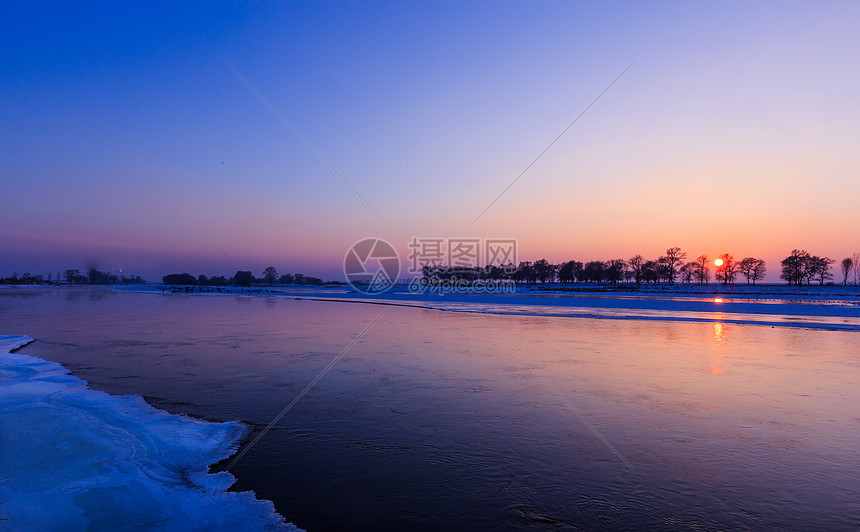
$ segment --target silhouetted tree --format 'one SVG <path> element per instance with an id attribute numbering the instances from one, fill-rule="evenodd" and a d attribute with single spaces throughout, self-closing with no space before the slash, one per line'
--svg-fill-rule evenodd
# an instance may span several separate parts
<path id="1" fill-rule="evenodd" d="M 0 285 L 9 284 L 17 285 L 26 284 L 41 284 L 45 283 L 44 277 L 41 275 L 32 275 L 28 272 L 26 272 L 19 277 L 18 272 L 13 272 L 12 276 L 5 278 L 0 278 Z"/>
<path id="2" fill-rule="evenodd" d="M 88 282 L 87 276 L 81 274 L 79 270 L 75 269 L 70 269 L 65 271 L 66 282 L 70 284 L 84 284 Z"/>
<path id="3" fill-rule="evenodd" d="M 748 284 L 755 284 L 755 281 L 763 279 L 766 271 L 765 265 L 765 261 L 751 257 L 746 257 L 737 265 L 740 272 L 746 279 Z"/>
<path id="4" fill-rule="evenodd" d="M 515 282 L 536 282 L 532 279 L 535 279 L 534 270 L 532 263 L 528 261 L 520 262 L 515 273 Z"/>
<path id="5" fill-rule="evenodd" d="M 629 259 L 627 263 L 629 268 L 632 275 L 632 278 L 637 285 L 641 284 L 642 280 L 642 268 L 645 261 L 642 255 L 638 254 Z"/>
<path id="6" fill-rule="evenodd" d="M 203 285 L 208 284 L 208 279 L 206 275 L 202 274 L 198 276 L 197 281 L 198 284 Z"/>
<path id="7" fill-rule="evenodd" d="M 33 275 L 28 272 L 24 272 L 18 280 L 18 284 L 44 284 L 44 279 L 42 275 Z M 17 274 L 13 274 L 13 278 L 18 276 Z"/>
<path id="8" fill-rule="evenodd" d="M 626 263 L 621 259 L 614 259 L 607 262 L 606 275 L 606 280 L 614 284 L 623 281 Z"/>
<path id="9" fill-rule="evenodd" d="M 860 275 L 860 253 L 854 253 L 852 258 L 854 265 L 854 285 L 858 284 L 858 275 Z"/>
<path id="10" fill-rule="evenodd" d="M 491 274 L 490 278 L 499 280 L 504 279 L 511 279 L 516 269 L 515 265 L 511 263 L 495 265 L 490 265 Z"/>
<path id="11" fill-rule="evenodd" d="M 256 281 L 253 275 L 250 271 L 237 271 L 234 275 L 232 279 L 233 284 L 240 286 L 249 286 Z"/>
<path id="12" fill-rule="evenodd" d="M 849 275 L 854 267 L 854 261 L 852 257 L 845 257 L 841 262 L 841 267 L 843 275 L 843 285 L 847 285 Z"/>
<path id="13" fill-rule="evenodd" d="M 94 268 L 90 268 L 88 271 L 88 275 L 89 283 L 92 284 L 104 285 L 105 284 L 115 284 L 119 281 L 116 276 L 108 272 L 102 272 Z"/>
<path id="14" fill-rule="evenodd" d="M 582 271 L 583 265 L 582 263 L 574 260 L 572 260 L 562 264 L 559 269 L 558 274 L 559 281 L 566 284 L 567 283 L 575 281 L 580 271 Z"/>
<path id="15" fill-rule="evenodd" d="M 577 261 L 572 261 L 572 270 L 573 280 L 580 280 L 583 276 L 584 267 L 584 263 Z"/>
<path id="16" fill-rule="evenodd" d="M 170 274 L 166 275 L 162 278 L 163 284 L 170 285 L 193 285 L 197 284 L 197 279 L 193 275 L 186 273 L 182 273 L 180 274 Z"/>
<path id="17" fill-rule="evenodd" d="M 585 264 L 583 273 L 587 280 L 599 284 L 605 279 L 605 273 L 607 268 L 607 264 L 601 261 L 590 261 Z"/>
<path id="18" fill-rule="evenodd" d="M 695 268 L 695 276 L 699 283 L 700 284 L 707 284 L 710 279 L 710 269 L 709 260 L 707 255 L 701 255 L 694 260 Z"/>
<path id="19" fill-rule="evenodd" d="M 534 276 L 543 283 L 546 282 L 552 282 L 555 278 L 557 267 L 545 259 L 540 259 L 533 264 Z"/>
<path id="20" fill-rule="evenodd" d="M 280 276 L 279 281 L 278 279 L 279 284 L 292 284 L 294 280 L 292 275 L 288 273 L 287 273 Z"/>
<path id="21" fill-rule="evenodd" d="M 830 267 L 835 261 L 827 257 L 823 257 L 813 256 L 811 259 L 811 266 L 810 279 L 816 278 L 822 286 L 826 283 L 826 281 L 833 278 L 833 276 L 830 272 Z"/>
<path id="22" fill-rule="evenodd" d="M 641 267 L 641 276 L 643 281 L 650 283 L 657 283 L 661 280 L 660 273 L 660 266 L 657 262 L 652 260 L 648 260 L 643 263 Z"/>
<path id="23" fill-rule="evenodd" d="M 666 250 L 666 255 L 660 258 L 660 259 L 665 266 L 665 277 L 670 284 L 674 284 L 675 279 L 677 275 L 677 268 L 687 256 L 686 252 L 681 251 L 681 248 L 677 247 L 673 247 Z"/>
<path id="24" fill-rule="evenodd" d="M 697 270 L 698 266 L 695 262 L 688 262 L 681 266 L 679 270 L 680 277 L 685 284 L 690 284 Z"/>
<path id="25" fill-rule="evenodd" d="M 794 249 L 789 256 L 781 261 L 782 271 L 780 278 L 786 280 L 789 285 L 794 284 L 798 286 L 802 285 L 803 281 L 809 277 L 809 272 L 811 269 L 811 256 L 807 251 L 803 250 Z"/>
<path id="26" fill-rule="evenodd" d="M 274 284 L 278 277 L 278 272 L 272 265 L 264 269 L 263 276 L 264 281 L 270 285 L 270 286 Z"/>
<path id="27" fill-rule="evenodd" d="M 482 268 L 478 268 L 479 279 L 486 280 L 501 279 L 502 275 L 502 269 L 492 264 L 487 264 Z"/>
<path id="28" fill-rule="evenodd" d="M 724 263 L 716 268 L 715 275 L 717 279 L 728 285 L 733 285 L 738 272 L 738 265 L 731 254 L 726 253 L 719 256 L 719 257 Z"/>
<path id="29" fill-rule="evenodd" d="M 666 256 L 662 256 L 655 261 L 657 277 L 658 277 L 657 282 L 663 282 L 664 280 L 668 281 L 670 278 L 670 276 L 673 277 L 672 284 L 674 283 L 674 276 L 678 273 L 671 269 L 669 260 Z"/>
<path id="30" fill-rule="evenodd" d="M 766 263 L 763 259 L 758 259 L 754 265 L 752 273 L 753 275 L 753 284 L 755 284 L 755 281 L 763 280 L 767 271 L 766 267 Z"/>

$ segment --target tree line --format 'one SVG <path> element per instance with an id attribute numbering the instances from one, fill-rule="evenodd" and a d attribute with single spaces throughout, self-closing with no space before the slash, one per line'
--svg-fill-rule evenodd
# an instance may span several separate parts
<path id="1" fill-rule="evenodd" d="M 805 282 L 808 286 L 814 280 L 823 285 L 834 277 L 830 271 L 831 265 L 836 262 L 828 257 L 815 256 L 804 250 L 794 249 L 790 255 L 781 261 L 782 271 L 780 278 L 786 281 L 789 285 L 802 286 Z M 858 253 L 851 257 L 846 257 L 840 263 L 843 279 L 842 284 L 847 285 L 850 274 L 854 271 L 854 282 L 857 283 L 857 270 L 860 266 L 857 260 Z"/>
<path id="2" fill-rule="evenodd" d="M 738 261 L 729 253 L 722 254 L 712 260 L 705 254 L 687 262 L 687 254 L 678 247 L 671 247 L 660 257 L 648 259 L 638 254 L 628 259 L 597 260 L 584 262 L 572 260 L 554 264 L 544 259 L 500 266 L 472 267 L 459 267 L 427 266 L 422 269 L 423 276 L 429 280 L 508 280 L 518 283 L 534 284 L 540 282 L 615 284 L 621 283 L 646 284 L 674 284 L 678 281 L 684 284 L 709 284 L 712 274 L 717 282 L 731 286 L 741 277 L 750 285 L 764 279 L 767 270 L 765 261 L 754 257 L 746 257 Z M 186 273 L 167 274 L 162 278 L 163 284 L 174 285 L 225 286 L 250 286 L 255 284 L 280 285 L 292 284 L 307 285 L 329 284 L 318 278 L 301 274 L 281 274 L 272 266 L 268 266 L 258 278 L 250 271 L 238 270 L 232 277 L 193 275 Z M 794 286 L 811 285 L 814 281 L 823 286 L 835 280 L 831 267 L 837 262 L 829 257 L 813 255 L 805 250 L 795 249 L 780 262 L 781 269 L 780 278 Z M 121 276 L 91 268 L 84 273 L 77 269 L 70 269 L 45 276 L 13 273 L 10 277 L 0 278 L 0 284 L 74 284 L 78 285 L 147 284 L 140 276 Z M 853 284 L 860 284 L 860 252 L 839 261 L 841 284 L 847 285 L 853 275 Z"/>
<path id="3" fill-rule="evenodd" d="M 764 279 L 767 269 L 765 261 L 754 257 L 745 257 L 739 261 L 729 253 L 724 253 L 712 259 L 705 254 L 687 262 L 687 254 L 678 247 L 671 247 L 660 257 L 648 259 L 638 254 L 628 259 L 597 260 L 584 262 L 572 260 L 554 264 L 544 259 L 500 266 L 462 267 L 425 266 L 421 273 L 428 281 L 457 279 L 466 280 L 508 280 L 518 283 L 538 283 L 559 282 L 564 284 L 573 283 L 616 284 L 620 283 L 647 284 L 674 284 L 678 281 L 684 284 L 709 284 L 713 276 L 718 283 L 732 286 L 742 277 L 750 286 Z M 827 257 L 814 256 L 804 250 L 793 250 L 790 255 L 781 261 L 781 278 L 791 285 L 810 285 L 814 280 L 822 286 L 834 278 L 830 268 L 835 261 Z M 849 277 L 853 271 L 855 285 L 860 271 L 860 254 L 841 260 L 843 284 L 847 284 Z"/>
<path id="4" fill-rule="evenodd" d="M 86 273 L 82 273 L 77 269 L 68 269 L 63 272 L 57 272 L 55 278 L 51 272 L 46 277 L 42 275 L 31 275 L 28 271 L 19 276 L 17 272 L 13 273 L 11 277 L 0 278 L 0 284 L 43 284 L 110 285 L 121 284 L 126 285 L 143 284 L 147 282 L 139 276 L 116 275 L 108 272 L 103 272 L 91 267 Z"/>
<path id="5" fill-rule="evenodd" d="M 321 279 L 316 277 L 304 275 L 300 273 L 292 274 L 286 273 L 281 276 L 275 267 L 269 265 L 262 273 L 262 277 L 256 278 L 251 271 L 238 270 L 230 279 L 223 276 L 216 276 L 208 277 L 204 275 L 195 276 L 187 273 L 169 274 L 162 278 L 163 284 L 170 285 L 228 286 L 251 286 L 255 284 L 282 285 L 290 284 L 309 285 L 320 285 L 327 284 Z"/>

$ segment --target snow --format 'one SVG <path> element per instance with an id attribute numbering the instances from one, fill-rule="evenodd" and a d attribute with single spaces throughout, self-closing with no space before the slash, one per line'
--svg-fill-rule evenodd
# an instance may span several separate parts
<path id="1" fill-rule="evenodd" d="M 125 530 L 152 524 L 159 530 L 297 530 L 293 525 L 285 523 L 270 501 L 257 500 L 253 492 L 226 492 L 236 479 L 227 472 L 208 474 L 208 466 L 233 454 L 249 428 L 238 422 L 212 423 L 155 409 L 138 396 L 114 396 L 87 388 L 86 382 L 69 374 L 62 365 L 12 351 L 32 341 L 28 336 L 0 336 L 0 502 L 0 519 L 14 530 Z"/>

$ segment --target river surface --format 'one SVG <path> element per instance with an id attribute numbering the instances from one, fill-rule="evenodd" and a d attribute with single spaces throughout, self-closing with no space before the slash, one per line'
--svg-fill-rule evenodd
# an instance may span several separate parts
<path id="1" fill-rule="evenodd" d="M 26 334 L 37 340 L 20 352 L 61 363 L 93 388 L 115 394 L 138 394 L 158 408 L 215 421 L 241 420 L 255 427 L 252 439 L 282 415 L 229 469 L 239 479 L 234 490 L 254 490 L 259 498 L 271 499 L 284 518 L 307 530 L 523 530 L 860 529 L 860 336 L 859 332 L 712 321 L 697 322 L 480 314 L 372 304 L 236 295 L 172 295 L 81 289 L 12 289 L 0 292 L 0 334 Z M 332 361 L 334 365 L 287 412 L 283 412 Z"/>

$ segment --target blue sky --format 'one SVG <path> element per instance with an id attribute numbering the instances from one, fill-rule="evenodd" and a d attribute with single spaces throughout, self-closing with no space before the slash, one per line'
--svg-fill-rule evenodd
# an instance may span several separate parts
<path id="1" fill-rule="evenodd" d="M 366 236 L 386 237 L 402 251 L 411 236 L 518 237 L 521 259 L 586 260 L 657 254 L 677 244 L 693 255 L 728 253 L 765 257 L 774 273 L 779 259 L 796 246 L 839 259 L 857 250 L 857 140 L 860 43 L 857 34 L 860 7 L 853 3 L 691 3 L 481 2 L 416 4 L 396 2 L 353 5 L 303 2 L 286 4 L 80 7 L 48 4 L 11 6 L 2 23 L 0 106 L 0 244 L 5 250 L 0 274 L 28 271 L 39 273 L 94 264 L 104 269 L 129 269 L 155 279 L 171 271 L 229 274 L 240 268 L 261 271 L 266 265 L 336 278 L 347 246 Z M 228 62 L 246 77 L 394 227 L 386 226 L 229 70 Z M 633 67 L 471 228 L 467 226 L 533 159 L 635 59 Z"/>

